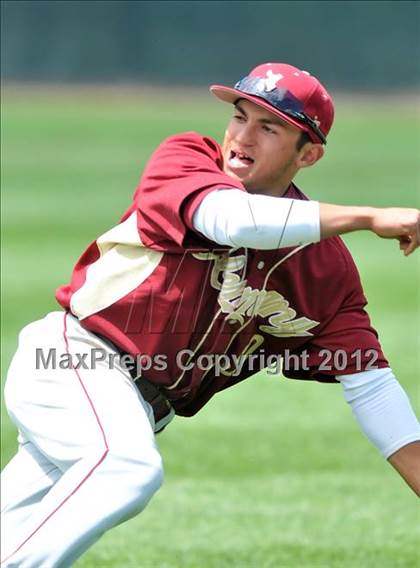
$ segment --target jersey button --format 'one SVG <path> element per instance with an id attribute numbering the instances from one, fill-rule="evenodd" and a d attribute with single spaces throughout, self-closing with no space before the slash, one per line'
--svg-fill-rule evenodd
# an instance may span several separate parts
<path id="1" fill-rule="evenodd" d="M 260 261 L 259 263 L 258 261 L 257 268 L 258 270 L 262 270 L 263 269 L 265 264 L 264 261 Z"/>

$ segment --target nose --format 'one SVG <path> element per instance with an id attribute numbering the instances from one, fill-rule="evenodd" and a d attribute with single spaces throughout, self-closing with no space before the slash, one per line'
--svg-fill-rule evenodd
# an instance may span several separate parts
<path id="1" fill-rule="evenodd" d="M 255 134 L 253 126 L 248 122 L 244 124 L 241 124 L 241 128 L 238 129 L 235 136 L 236 140 L 241 146 L 246 147 L 250 147 L 254 145 L 255 141 Z"/>

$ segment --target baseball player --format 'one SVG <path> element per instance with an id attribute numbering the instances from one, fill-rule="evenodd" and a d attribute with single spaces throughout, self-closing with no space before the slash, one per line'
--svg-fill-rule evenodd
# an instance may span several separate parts
<path id="1" fill-rule="evenodd" d="M 23 328 L 8 374 L 4 395 L 8 411 L 19 432 L 19 451 L 3 471 L 3 566 L 24 568 L 69 566 L 109 529 L 140 513 L 162 482 L 162 463 L 154 435 L 168 425 L 174 415 L 193 416 L 217 393 L 282 360 L 285 377 L 339 383 L 361 429 L 416 493 L 420 495 L 420 427 L 406 395 L 392 372 L 365 309 L 366 301 L 353 259 L 338 235 L 356 230 L 366 229 L 381 237 L 397 239 L 405 255 L 411 254 L 420 244 L 420 215 L 418 210 L 336 206 L 309 200 L 292 181 L 299 170 L 314 165 L 323 155 L 334 114 L 332 97 L 315 77 L 288 64 L 272 63 L 257 66 L 233 87 L 211 86 L 214 96 L 233 105 L 222 148 L 215 140 L 190 131 L 165 140 L 152 155 L 124 217 L 88 247 L 75 266 L 70 284 L 57 289 L 57 301 L 63 308 Z"/>

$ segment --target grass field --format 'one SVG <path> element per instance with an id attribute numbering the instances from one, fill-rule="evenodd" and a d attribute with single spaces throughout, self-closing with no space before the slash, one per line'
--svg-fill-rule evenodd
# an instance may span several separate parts
<path id="1" fill-rule="evenodd" d="M 76 564 L 81 568 L 361 568 L 418 567 L 419 507 L 412 493 L 359 432 L 337 386 L 288 381 L 261 375 L 219 396 L 194 419 L 177 419 L 158 439 L 166 467 L 166 483 L 143 514 L 109 533 Z M 2 213 L 3 217 L 2 358 L 5 370 L 15 348 L 17 333 L 22 326 L 55 308 L 54 289 L 68 280 L 72 265 L 87 244 L 114 224 L 126 207 L 148 156 L 163 137 L 184 130 L 197 130 L 220 139 L 231 109 L 207 96 L 177 92 L 146 97 L 132 91 L 44 90 L 16 88 L 5 91 L 2 104 Z M 413 101 L 405 106 L 397 99 L 379 102 L 345 99 L 337 104 L 337 119 L 324 160 L 297 180 L 303 190 L 316 199 L 340 203 L 419 206 L 419 122 L 414 120 Z M 360 269 L 374 325 L 380 330 L 383 347 L 396 373 L 419 411 L 418 385 L 419 373 L 419 255 L 404 259 L 395 242 L 383 241 L 365 233 L 346 237 Z M 15 452 L 15 430 L 2 412 L 2 464 Z"/>

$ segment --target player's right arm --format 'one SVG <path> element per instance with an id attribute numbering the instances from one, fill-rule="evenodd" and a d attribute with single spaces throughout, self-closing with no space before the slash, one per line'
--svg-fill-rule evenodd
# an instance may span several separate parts
<path id="1" fill-rule="evenodd" d="M 398 472 L 415 493 L 420 497 L 420 426 L 406 393 L 397 380 L 390 368 L 381 368 L 336 377 L 343 387 L 345 399 L 351 407 L 354 416 L 365 434 L 372 443 Z"/>
<path id="2" fill-rule="evenodd" d="M 221 190 L 208 193 L 193 214 L 193 227 L 208 239 L 221 245 L 271 250 L 275 249 L 312 243 L 321 239 L 359 230 L 369 230 L 381 237 L 398 239 L 405 255 L 411 254 L 420 244 L 420 211 L 415 209 L 358 207 L 334 205 L 308 201 L 251 194 L 234 189 Z"/>

